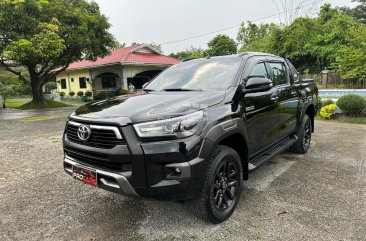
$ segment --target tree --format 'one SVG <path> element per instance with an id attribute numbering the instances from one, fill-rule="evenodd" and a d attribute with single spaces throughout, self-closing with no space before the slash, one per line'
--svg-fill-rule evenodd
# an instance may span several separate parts
<path id="1" fill-rule="evenodd" d="M 272 48 L 270 52 L 281 56 L 287 58 L 293 62 L 300 72 L 308 70 L 312 73 L 318 73 L 326 67 L 335 70 L 335 63 L 341 53 L 340 50 L 347 46 L 353 49 L 354 43 L 350 40 L 355 38 L 355 34 L 352 34 L 352 29 L 359 29 L 361 23 L 336 8 L 332 8 L 329 4 L 324 4 L 321 8 L 318 18 L 301 17 L 296 19 L 290 25 L 279 28 L 275 28 L 275 30 L 270 32 L 270 37 L 262 36 L 259 28 L 251 27 L 253 33 L 258 33 L 251 38 L 254 46 L 260 46 L 259 51 L 262 49 L 266 50 L 268 45 Z M 269 44 L 264 44 L 268 41 Z"/>
<path id="2" fill-rule="evenodd" d="M 162 48 L 161 44 L 157 44 L 153 42 L 148 45 L 154 48 L 154 49 L 162 53 L 163 51 L 162 52 Z"/>
<path id="3" fill-rule="evenodd" d="M 208 44 L 208 48 L 205 52 L 207 55 L 212 56 L 216 56 L 227 55 L 236 54 L 237 52 L 237 45 L 235 41 L 228 36 L 226 35 L 218 35 L 212 39 Z"/>
<path id="4" fill-rule="evenodd" d="M 343 57 L 345 55 L 341 53 L 342 48 L 344 50 L 348 46 L 350 50 L 359 45 L 354 41 L 355 38 L 358 39 L 364 29 L 364 25 L 358 21 L 336 8 L 331 8 L 330 4 L 324 4 L 321 9 L 320 14 L 317 20 L 320 30 L 317 37 L 316 45 L 314 49 L 322 65 L 326 67 L 334 67 L 334 63 L 339 59 L 340 53 Z M 355 28 L 361 31 L 360 32 L 354 32 Z"/>
<path id="5" fill-rule="evenodd" d="M 175 53 L 171 53 L 170 56 L 181 60 L 188 59 L 193 59 L 200 58 L 204 57 L 204 50 L 200 48 L 196 48 L 192 46 L 191 47 L 187 49 L 184 51 L 179 52 Z"/>
<path id="6" fill-rule="evenodd" d="M 100 13 L 99 7 L 97 3 L 84 0 L 4 0 L 0 2 L 0 64 L 8 71 L 18 76 L 22 82 L 29 82 L 32 88 L 33 102 L 42 102 L 42 85 L 54 79 L 57 74 L 65 70 L 69 65 L 72 62 L 84 59 L 94 60 L 101 56 L 108 54 L 109 50 L 114 47 L 115 41 L 113 37 L 108 31 L 110 27 L 106 17 Z M 13 61 L 19 65 L 26 67 L 29 73 L 29 79 L 20 72 L 9 66 L 7 61 Z"/>
<path id="7" fill-rule="evenodd" d="M 29 82 L 23 83 L 25 82 L 20 82 L 18 76 L 15 75 L 9 72 L 2 68 L 0 68 L 0 84 L 6 85 L 10 85 L 14 86 L 12 87 L 14 91 L 11 96 L 26 95 L 30 95 L 31 93 Z M 23 67 L 13 67 L 14 70 L 20 72 L 25 76 L 29 77 L 25 68 Z"/>
<path id="8" fill-rule="evenodd" d="M 332 66 L 337 72 L 341 74 L 343 78 L 348 79 L 358 79 L 360 82 L 360 86 L 363 87 L 366 79 L 366 25 L 360 24 L 351 28 L 347 38 L 348 45 L 344 45 L 338 49 L 335 62 Z"/>
<path id="9" fill-rule="evenodd" d="M 312 73 L 316 72 L 317 73 L 323 69 L 324 65 L 322 60 L 319 55 L 319 48 L 323 47 L 318 45 L 319 35 L 321 30 L 320 26 L 316 19 L 309 18 L 305 17 L 299 17 L 291 24 L 274 33 L 271 43 L 273 49 L 272 53 L 276 54 L 283 57 L 288 58 L 298 69 L 298 71 L 302 72 L 305 70 L 309 69 Z"/>
<path id="10" fill-rule="evenodd" d="M 359 3 L 360 4 L 353 8 L 345 7 L 341 8 L 345 13 L 353 17 L 359 21 L 365 24 L 366 24 L 366 0 L 354 0 L 354 1 Z"/>
<path id="11" fill-rule="evenodd" d="M 4 108 L 6 108 L 6 100 L 7 98 L 15 95 L 16 93 L 16 86 L 12 84 L 1 84 L 0 82 L 0 96 L 2 96 L 4 100 L 3 107 Z"/>
<path id="12" fill-rule="evenodd" d="M 251 51 L 266 52 L 273 53 L 273 37 L 276 31 L 280 30 L 280 27 L 273 23 L 269 24 L 265 24 L 257 25 L 249 21 L 246 25 L 243 21 L 240 27 L 237 37 L 237 41 L 240 47 L 239 52 Z"/>

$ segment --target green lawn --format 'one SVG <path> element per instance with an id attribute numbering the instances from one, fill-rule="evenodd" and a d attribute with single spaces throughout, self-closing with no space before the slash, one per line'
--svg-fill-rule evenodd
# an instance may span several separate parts
<path id="1" fill-rule="evenodd" d="M 61 102 L 47 100 L 43 100 L 41 103 L 37 103 L 31 102 L 25 104 L 19 107 L 19 109 L 23 110 L 38 109 L 58 108 L 66 107 L 68 107 L 72 106 Z"/>
<path id="2" fill-rule="evenodd" d="M 332 122 L 346 123 L 355 124 L 365 124 L 366 126 L 366 116 L 360 117 L 356 117 L 340 116 L 334 119 L 327 120 L 322 117 L 318 114 L 316 117 L 316 120 Z"/>
<path id="3" fill-rule="evenodd" d="M 5 103 L 6 108 L 18 108 L 25 104 L 29 102 L 29 100 L 28 99 L 22 100 L 20 100 L 16 99 L 18 100 L 7 99 Z"/>
<path id="4" fill-rule="evenodd" d="M 32 100 L 29 98 L 15 98 L 13 99 L 6 99 L 5 106 L 6 104 L 6 108 L 13 108 L 25 110 L 33 109 L 37 109 L 56 108 L 68 107 L 72 106 L 71 103 L 81 102 L 81 100 L 73 100 L 68 103 L 58 102 L 57 101 L 45 100 L 41 103 L 37 103 L 29 102 Z"/>
<path id="5" fill-rule="evenodd" d="M 64 98 L 60 100 L 63 102 L 67 102 L 65 103 L 70 102 L 82 103 L 81 99 L 79 98 L 73 98 L 75 99 L 68 98 Z"/>

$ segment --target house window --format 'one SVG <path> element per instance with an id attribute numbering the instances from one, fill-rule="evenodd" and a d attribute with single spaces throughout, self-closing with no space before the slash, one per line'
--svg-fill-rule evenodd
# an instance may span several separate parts
<path id="1" fill-rule="evenodd" d="M 66 83 L 66 79 L 61 79 L 60 81 L 61 85 L 61 89 L 66 89 L 67 88 Z"/>
<path id="2" fill-rule="evenodd" d="M 79 77 L 79 83 L 80 89 L 86 89 L 87 88 L 86 79 L 85 77 L 81 77 L 80 79 Z"/>
<path id="3" fill-rule="evenodd" d="M 116 77 L 114 76 L 102 76 L 102 88 L 116 88 L 117 84 L 116 86 Z"/>

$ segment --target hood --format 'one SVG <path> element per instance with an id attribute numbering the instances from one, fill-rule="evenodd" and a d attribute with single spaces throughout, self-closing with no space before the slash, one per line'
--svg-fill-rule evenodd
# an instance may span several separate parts
<path id="1" fill-rule="evenodd" d="M 205 91 L 199 92 L 193 91 L 191 92 L 140 92 L 130 95 L 117 97 L 101 101 L 93 102 L 85 105 L 77 109 L 71 117 L 93 120 L 107 120 L 116 119 L 124 117 L 128 118 L 133 123 L 137 123 L 157 120 L 162 118 L 185 115 L 218 104 L 224 100 L 225 96 L 225 91 Z"/>

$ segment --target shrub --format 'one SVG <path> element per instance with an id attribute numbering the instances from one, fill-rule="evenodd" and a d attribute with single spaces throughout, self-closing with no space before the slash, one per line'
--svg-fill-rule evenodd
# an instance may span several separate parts
<path id="1" fill-rule="evenodd" d="M 361 96 L 354 94 L 349 94 L 342 96 L 337 102 L 338 107 L 339 107 L 345 115 L 352 116 L 359 116 L 363 114 L 363 112 L 366 108 L 366 100 Z"/>
<path id="2" fill-rule="evenodd" d="M 328 119 L 332 118 L 334 114 L 334 112 L 337 108 L 338 107 L 334 104 L 329 104 L 331 105 L 327 105 L 321 108 L 320 114 L 323 118 Z"/>
<path id="3" fill-rule="evenodd" d="M 323 102 L 321 98 L 321 97 L 318 96 L 317 99 L 317 108 L 319 112 L 320 110 L 323 106 Z"/>
<path id="4" fill-rule="evenodd" d="M 121 94 L 121 95 L 125 95 L 129 94 L 129 91 L 125 89 L 122 89 Z"/>
<path id="5" fill-rule="evenodd" d="M 75 93 L 76 92 L 73 91 L 69 92 L 69 96 L 73 97 L 74 95 L 75 97 Z"/>
<path id="6" fill-rule="evenodd" d="M 84 92 L 83 91 L 79 91 L 78 93 L 77 91 L 77 95 L 80 97 L 84 96 Z"/>
<path id="7" fill-rule="evenodd" d="M 335 103 L 334 102 L 332 99 L 328 99 L 324 101 L 324 106 L 330 105 Z"/>
<path id="8" fill-rule="evenodd" d="M 86 91 L 85 94 L 86 97 L 92 97 L 92 92 L 88 91 Z"/>
<path id="9" fill-rule="evenodd" d="M 61 98 L 63 98 L 66 94 L 66 93 L 62 91 L 60 92 L 59 93 Z"/>

